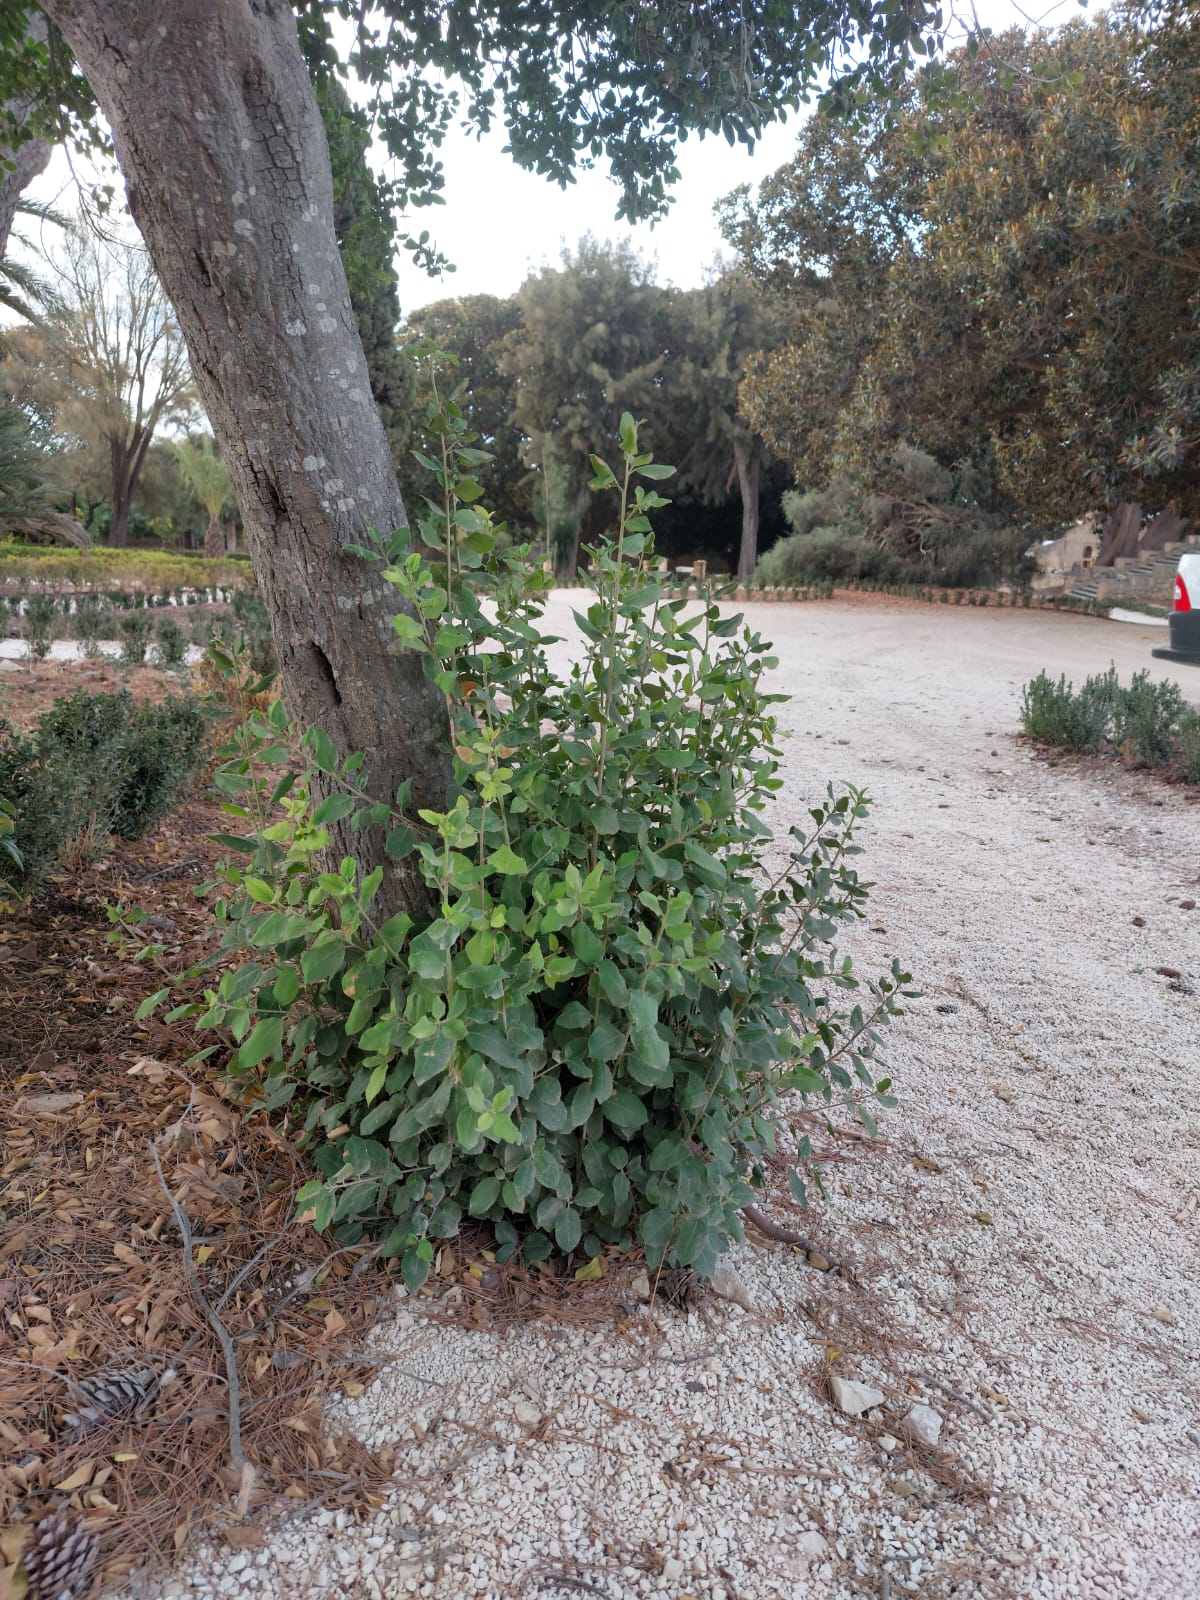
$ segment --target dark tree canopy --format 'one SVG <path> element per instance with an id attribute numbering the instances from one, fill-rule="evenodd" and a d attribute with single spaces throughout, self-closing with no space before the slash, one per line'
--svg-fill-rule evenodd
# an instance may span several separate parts
<path id="1" fill-rule="evenodd" d="M 926 0 L 773 0 L 748 7 L 717 0 L 624 8 L 593 0 L 528 5 L 524 0 L 457 0 L 440 4 L 385 0 L 369 8 L 354 0 L 298 0 L 294 7 L 306 61 L 317 86 L 346 70 L 370 91 L 379 133 L 400 171 L 389 185 L 391 202 L 404 208 L 435 202 L 443 182 L 437 150 L 453 121 L 484 131 L 502 124 L 515 160 L 565 186 L 581 167 L 607 161 L 622 191 L 619 215 L 634 219 L 651 215 L 668 205 L 678 139 L 709 132 L 752 146 L 765 126 L 821 90 L 827 104 L 846 107 L 870 86 L 899 83 L 913 60 L 924 56 L 941 23 L 940 7 Z M 55 27 L 46 41 L 31 37 L 26 21 L 39 10 L 30 0 L 10 0 L 0 17 L 0 103 L 36 89 L 41 101 L 33 127 L 7 125 L 0 110 L 0 139 L 39 133 L 88 143 L 97 137 L 92 92 Z M 343 57 L 336 41 L 352 40 Z"/>
<path id="2" fill-rule="evenodd" d="M 1192 7 L 1173 6 L 1073 23 L 1056 35 L 1009 33 L 950 62 L 959 92 L 931 97 L 917 80 L 899 117 L 884 100 L 857 127 L 818 116 L 805 131 L 797 156 L 753 197 L 743 190 L 726 202 L 724 223 L 749 272 L 777 298 L 791 325 L 783 346 L 755 361 L 741 396 L 747 415 L 811 488 L 842 472 L 879 490 L 896 446 L 911 441 L 947 466 L 988 453 L 998 466 L 998 490 L 1020 514 L 1045 524 L 1119 501 L 1200 510 L 1200 314 L 1200 20 Z"/>

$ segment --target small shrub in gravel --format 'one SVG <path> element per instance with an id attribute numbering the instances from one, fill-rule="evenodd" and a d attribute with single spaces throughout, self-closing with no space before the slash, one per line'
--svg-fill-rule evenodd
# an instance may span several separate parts
<path id="1" fill-rule="evenodd" d="M 160 664 L 169 668 L 178 668 L 186 662 L 187 638 L 181 626 L 171 618 L 162 618 L 155 624 L 155 636 L 156 650 Z"/>
<path id="2" fill-rule="evenodd" d="M 1200 784 L 1200 712 L 1189 708 L 1180 719 L 1177 743 L 1177 763 L 1178 775 L 1187 783 Z"/>
<path id="3" fill-rule="evenodd" d="M 1175 746 L 1180 720 L 1186 709 L 1186 702 L 1177 684 L 1171 681 L 1153 682 L 1147 669 L 1134 675 L 1128 688 L 1118 690 L 1112 702 L 1113 742 L 1126 760 L 1139 762 L 1152 767 L 1163 765 L 1170 757 Z"/>
<path id="4" fill-rule="evenodd" d="M 1042 672 L 1024 688 L 1020 715 L 1023 728 L 1028 736 L 1043 743 L 1078 751 L 1101 746 L 1107 734 L 1110 714 L 1102 696 L 1090 695 L 1085 691 L 1077 693 L 1063 675 L 1056 682 Z"/>
<path id="5" fill-rule="evenodd" d="M 145 662 L 152 626 L 150 619 L 141 611 L 134 611 L 120 619 L 119 630 L 122 645 L 121 652 L 121 663 L 131 666 L 139 665 Z"/>
<path id="6" fill-rule="evenodd" d="M 867 1127 L 889 1080 L 876 1078 L 879 1025 L 895 1012 L 909 978 L 896 965 L 878 982 L 864 983 L 832 946 L 839 923 L 862 915 L 867 892 L 851 865 L 866 796 L 830 790 L 792 833 L 781 873 L 762 814 L 781 785 L 769 644 L 738 618 L 662 598 L 647 515 L 662 503 L 652 485 L 672 472 L 639 453 L 636 423 L 622 418 L 620 476 L 593 457 L 593 489 L 619 495 L 616 535 L 593 551 L 592 592 L 580 608 L 585 658 L 562 680 L 550 667 L 540 625 L 549 578 L 520 550 L 497 549 L 472 476 L 472 436 L 455 407 L 437 410 L 445 560 L 429 566 L 402 530 L 377 552 L 411 610 L 397 611 L 395 630 L 446 694 L 452 722 L 454 785 L 447 809 L 410 816 L 356 792 L 357 756 L 342 763 L 321 729 L 303 732 L 304 769 L 286 771 L 291 732 L 282 703 L 245 722 L 217 779 L 247 831 L 228 840 L 238 859 L 224 873 L 221 973 L 199 1022 L 239 1041 L 231 1071 L 252 1078 L 267 1109 L 286 1107 L 318 1170 L 297 1203 L 342 1243 L 377 1234 L 412 1289 L 425 1279 L 436 1246 L 471 1218 L 491 1225 L 500 1259 L 642 1247 L 648 1260 L 713 1273 L 780 1144 L 801 1203 L 809 1148 L 789 1131 L 795 1094 L 849 1107 Z M 423 891 L 390 918 L 372 909 L 384 874 L 347 858 L 332 872 L 320 857 L 333 822 L 386 829 L 387 853 Z M 245 651 L 215 648 L 212 659 L 236 680 Z"/>
<path id="7" fill-rule="evenodd" d="M 98 656 L 100 643 L 116 635 L 117 627 L 115 615 L 112 609 L 100 596 L 85 594 L 78 597 L 72 619 L 72 632 L 88 657 Z"/>
<path id="8" fill-rule="evenodd" d="M 43 659 L 49 654 L 52 642 L 59 629 L 59 614 L 52 597 L 40 593 L 29 596 L 24 613 L 26 634 L 31 654 L 39 659 Z"/>

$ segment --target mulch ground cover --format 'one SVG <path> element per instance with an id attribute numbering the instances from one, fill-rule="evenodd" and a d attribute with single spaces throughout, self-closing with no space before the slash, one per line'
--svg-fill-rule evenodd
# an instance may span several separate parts
<path id="1" fill-rule="evenodd" d="M 184 1067 L 198 1045 L 189 1028 L 135 1019 L 138 1006 L 164 979 L 115 933 L 106 904 L 140 908 L 170 970 L 183 971 L 203 953 L 212 918 L 194 892 L 214 864 L 219 811 L 194 801 L 151 833 L 80 872 L 53 876 L 34 901 L 3 914 L 0 934 L 0 1600 L 25 1592 L 19 1554 L 50 1515 L 64 1510 L 98 1538 L 91 1579 L 95 1588 L 160 1566 L 202 1528 L 247 1545 L 260 1539 L 244 1515 L 275 1495 L 367 1509 L 378 1502 L 390 1466 L 324 1422 L 319 1396 L 341 1386 L 354 1395 L 369 1374 L 353 1356 L 355 1336 L 375 1319 L 391 1285 L 385 1269 L 363 1249 L 339 1250 L 293 1221 L 293 1195 L 307 1175 L 287 1134 L 231 1100 L 205 1068 Z"/>

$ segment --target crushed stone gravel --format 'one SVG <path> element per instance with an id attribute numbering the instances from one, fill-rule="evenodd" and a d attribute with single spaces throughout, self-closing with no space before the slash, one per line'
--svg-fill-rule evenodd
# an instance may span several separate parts
<path id="1" fill-rule="evenodd" d="M 504 1334 L 445 1326 L 405 1300 L 370 1340 L 382 1372 L 359 1399 L 330 1402 L 367 1444 L 398 1447 L 396 1487 L 378 1516 L 357 1526 L 340 1510 L 274 1519 L 262 1550 L 198 1549 L 158 1593 L 166 1600 L 368 1600 L 600 1596 L 608 1600 L 853 1600 L 908 1595 L 937 1600 L 1189 1600 L 1200 1591 L 1200 1001 L 1200 807 L 1141 777 L 1048 765 L 1014 738 L 1020 686 L 1042 668 L 1079 679 L 1115 660 L 1122 675 L 1152 664 L 1142 631 L 1085 618 L 933 607 L 871 609 L 834 605 L 741 607 L 779 647 L 787 783 L 774 821 L 786 827 L 832 777 L 866 784 L 875 799 L 861 869 L 875 884 L 867 918 L 842 941 L 868 972 L 898 955 L 922 988 L 887 1041 L 899 1108 L 885 1115 L 880 1139 L 838 1138 L 826 1167 L 826 1191 L 803 1225 L 856 1269 L 853 1280 L 814 1271 L 796 1251 L 760 1240 L 729 1257 L 754 1309 L 701 1296 L 684 1312 L 641 1302 L 633 1268 L 611 1272 L 610 1316 L 601 1326 L 520 1325 Z M 883 1392 L 883 1403 L 858 1417 L 842 1416 L 828 1398 L 831 1373 Z M 921 1444 L 913 1409 L 941 1420 L 936 1445 Z M 551 622 L 564 622 L 577 596 L 553 596 Z M 1200 674 L 1177 670 L 1186 694 L 1200 696 Z"/>

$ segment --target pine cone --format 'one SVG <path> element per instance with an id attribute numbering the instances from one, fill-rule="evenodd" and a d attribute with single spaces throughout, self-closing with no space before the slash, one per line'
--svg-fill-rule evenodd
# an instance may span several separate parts
<path id="1" fill-rule="evenodd" d="M 65 1510 L 45 1518 L 34 1527 L 31 1542 L 23 1553 L 23 1562 L 33 1600 L 81 1600 L 90 1592 L 99 1543 L 97 1535 L 85 1531 L 82 1517 Z"/>
<path id="2" fill-rule="evenodd" d="M 87 1433 L 105 1420 L 137 1417 L 150 1407 L 157 1397 L 160 1385 L 158 1373 L 151 1367 L 137 1369 L 118 1369 L 106 1371 L 77 1380 L 74 1386 L 82 1400 L 77 1411 L 64 1413 L 65 1419 L 77 1435 Z"/>

